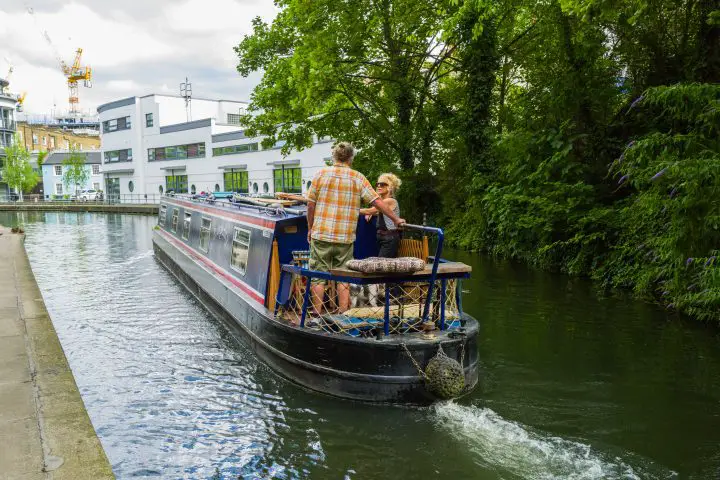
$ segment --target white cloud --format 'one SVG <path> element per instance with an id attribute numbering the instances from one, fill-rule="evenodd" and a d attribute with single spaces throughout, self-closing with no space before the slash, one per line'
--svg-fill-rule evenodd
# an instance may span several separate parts
<path id="1" fill-rule="evenodd" d="M 34 17 L 23 8 L 24 0 L 2 0 L 0 7 L 0 77 L 5 75 L 4 57 L 11 58 L 15 66 L 11 87 L 15 92 L 27 91 L 26 111 L 49 114 L 55 103 L 60 110 L 67 108 L 67 86 L 52 49 L 43 38 L 43 31 L 47 32 L 65 62 L 71 62 L 78 47 L 83 47 L 83 64 L 93 67 L 94 83 L 92 90 L 80 86 L 80 106 L 85 111 L 94 111 L 98 104 L 135 94 L 142 95 L 154 91 L 176 93 L 176 86 L 188 74 L 197 96 L 223 95 L 245 100 L 258 76 L 243 80 L 235 71 L 237 60 L 232 48 L 251 30 L 251 19 L 258 15 L 270 22 L 278 11 L 271 0 L 187 0 L 180 2 L 157 0 L 126 0 L 122 3 L 106 0 L 73 0 L 68 3 L 52 0 L 36 0 Z"/>

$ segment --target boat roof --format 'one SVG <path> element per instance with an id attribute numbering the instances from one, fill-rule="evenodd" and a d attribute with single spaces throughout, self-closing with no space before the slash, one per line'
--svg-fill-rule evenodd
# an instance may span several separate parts
<path id="1" fill-rule="evenodd" d="M 228 199 L 217 199 L 210 202 L 204 198 L 196 196 L 183 194 L 176 194 L 162 196 L 161 202 L 174 203 L 180 205 L 187 205 L 199 207 L 225 213 L 234 214 L 240 214 L 244 216 L 251 217 L 268 222 L 280 223 L 286 221 L 292 221 L 306 216 L 307 206 L 302 204 L 287 206 L 283 206 L 282 203 L 269 203 L 266 205 L 258 205 L 247 203 L 242 203 L 232 202 Z M 248 202 L 253 202 L 261 198 L 246 197 Z"/>

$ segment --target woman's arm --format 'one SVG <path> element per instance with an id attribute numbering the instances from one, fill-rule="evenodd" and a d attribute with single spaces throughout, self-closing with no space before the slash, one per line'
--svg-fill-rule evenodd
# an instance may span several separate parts
<path id="1" fill-rule="evenodd" d="M 374 207 L 370 207 L 368 208 L 364 208 L 360 209 L 360 214 L 363 215 L 373 216 L 377 214 L 377 209 Z"/>

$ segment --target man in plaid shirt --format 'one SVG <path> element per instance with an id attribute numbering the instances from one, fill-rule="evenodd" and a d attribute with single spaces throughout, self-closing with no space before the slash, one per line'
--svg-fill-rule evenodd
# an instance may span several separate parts
<path id="1" fill-rule="evenodd" d="M 353 244 L 362 201 L 371 204 L 399 226 L 406 222 L 400 218 L 381 200 L 364 175 L 351 168 L 355 153 L 354 147 L 346 142 L 341 142 L 333 148 L 334 166 L 322 168 L 314 177 L 307 195 L 308 201 L 308 241 L 310 245 L 310 269 L 327 272 L 334 268 L 343 267 L 347 261 L 353 259 Z M 313 281 L 312 291 L 315 314 L 320 314 L 325 287 L 324 281 Z M 348 284 L 338 284 L 339 311 L 344 312 L 349 308 L 350 296 Z"/>

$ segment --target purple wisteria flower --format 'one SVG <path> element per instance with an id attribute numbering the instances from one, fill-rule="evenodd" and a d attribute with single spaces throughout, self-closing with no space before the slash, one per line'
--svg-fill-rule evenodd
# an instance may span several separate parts
<path id="1" fill-rule="evenodd" d="M 669 196 L 672 199 L 677 193 L 677 188 L 673 188 L 670 193 Z"/>
<path id="2" fill-rule="evenodd" d="M 626 147 L 627 148 L 632 148 L 634 146 L 635 142 L 635 140 L 631 140 L 633 141 L 630 141 Z"/>
<path id="3" fill-rule="evenodd" d="M 686 266 L 688 266 L 693 263 L 694 259 L 694 258 L 691 257 L 686 260 Z"/>
<path id="4" fill-rule="evenodd" d="M 629 177 L 629 175 L 625 175 L 621 177 L 618 182 L 618 185 L 622 185 Z"/>
<path id="5" fill-rule="evenodd" d="M 705 262 L 704 266 L 708 266 L 714 262 L 716 258 L 715 256 L 710 256 L 706 262 Z"/>
<path id="6" fill-rule="evenodd" d="M 663 168 L 663 169 L 656 173 L 651 179 L 651 181 L 653 181 L 659 178 L 664 175 L 667 169 L 665 168 Z"/>

